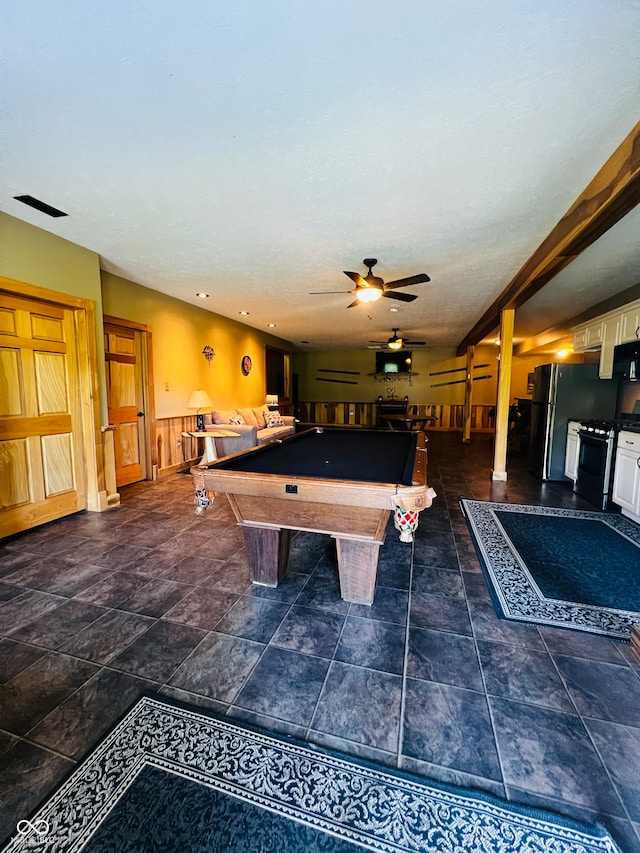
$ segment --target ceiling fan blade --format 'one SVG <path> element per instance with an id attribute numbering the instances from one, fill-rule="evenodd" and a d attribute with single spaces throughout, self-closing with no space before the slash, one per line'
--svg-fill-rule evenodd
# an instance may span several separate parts
<path id="1" fill-rule="evenodd" d="M 381 295 L 384 297 L 395 299 L 401 301 L 409 302 L 413 301 L 419 297 L 417 295 L 400 293 L 390 292 L 385 292 Z"/>
<path id="2" fill-rule="evenodd" d="M 430 278 L 427 274 L 421 273 L 401 279 L 386 283 L 385 287 L 392 289 L 408 286 L 420 283 L 429 282 Z"/>
<path id="3" fill-rule="evenodd" d="M 309 295 L 314 295 L 335 294 L 340 294 L 351 293 L 354 291 L 344 291 L 340 290 L 342 291 L 331 291 L 313 292 L 309 292 Z"/>
<path id="4" fill-rule="evenodd" d="M 346 307 L 348 308 L 355 307 L 362 304 L 357 298 L 356 300 L 355 300 Z"/>
<path id="5" fill-rule="evenodd" d="M 357 272 L 347 271 L 343 271 L 345 275 L 346 275 L 355 282 L 357 286 L 365 287 L 369 285 Z"/>
<path id="6" fill-rule="evenodd" d="M 404 344 L 414 346 L 422 346 L 426 345 L 426 341 L 420 341 L 404 340 Z"/>

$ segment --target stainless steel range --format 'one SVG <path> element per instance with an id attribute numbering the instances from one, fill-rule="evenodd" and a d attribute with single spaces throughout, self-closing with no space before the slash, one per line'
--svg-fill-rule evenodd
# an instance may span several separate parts
<path id="1" fill-rule="evenodd" d="M 624 429 L 640 430 L 640 416 L 623 414 L 620 419 L 592 419 L 580 421 L 577 478 L 573 490 L 600 509 L 605 510 L 611 509 L 611 494 L 615 459 L 616 437 L 619 430 Z"/>

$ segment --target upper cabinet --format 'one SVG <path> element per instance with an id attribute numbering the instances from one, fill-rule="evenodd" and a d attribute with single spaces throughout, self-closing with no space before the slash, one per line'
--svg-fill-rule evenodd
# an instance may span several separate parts
<path id="1" fill-rule="evenodd" d="M 620 343 L 625 343 L 640 339 L 640 303 L 634 303 L 626 307 L 622 314 L 620 322 L 621 323 L 620 332 L 621 338 Z"/>
<path id="2" fill-rule="evenodd" d="M 574 328 L 574 352 L 581 352 L 600 349 L 600 356 L 599 377 L 605 379 L 613 378 L 614 347 L 619 344 L 626 343 L 640 338 L 640 300 L 639 300 Z"/>
<path id="3" fill-rule="evenodd" d="M 596 349 L 600 347 L 602 343 L 602 321 L 599 320 L 588 325 L 579 326 L 574 329 L 574 351 L 586 351 L 592 349 Z"/>

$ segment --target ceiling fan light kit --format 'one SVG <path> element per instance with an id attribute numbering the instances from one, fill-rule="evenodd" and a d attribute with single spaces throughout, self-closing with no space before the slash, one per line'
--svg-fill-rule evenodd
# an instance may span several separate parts
<path id="1" fill-rule="evenodd" d="M 367 303 L 379 300 L 383 295 L 382 291 L 376 288 L 366 286 L 361 288 L 357 292 L 357 297 L 358 301 Z"/>
<path id="2" fill-rule="evenodd" d="M 405 346 L 425 346 L 427 341 L 415 341 L 406 339 L 398 334 L 398 328 L 394 328 L 392 336 L 386 341 L 370 341 L 374 348 L 381 347 L 385 347 L 394 351 L 400 350 Z"/>

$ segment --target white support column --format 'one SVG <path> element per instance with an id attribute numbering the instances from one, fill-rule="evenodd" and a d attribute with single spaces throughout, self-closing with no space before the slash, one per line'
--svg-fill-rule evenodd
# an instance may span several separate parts
<path id="1" fill-rule="evenodd" d="M 492 480 L 501 481 L 507 481 L 506 463 L 509 423 L 509 416 L 512 358 L 512 352 L 515 309 L 504 309 L 501 314 L 500 351 L 500 362 L 498 378 L 494 456 L 492 475 Z"/>
<path id="2" fill-rule="evenodd" d="M 469 443 L 471 436 L 472 395 L 473 386 L 472 377 L 474 354 L 475 350 L 474 346 L 468 346 L 466 352 L 466 370 L 465 389 L 464 410 L 463 443 Z"/>

